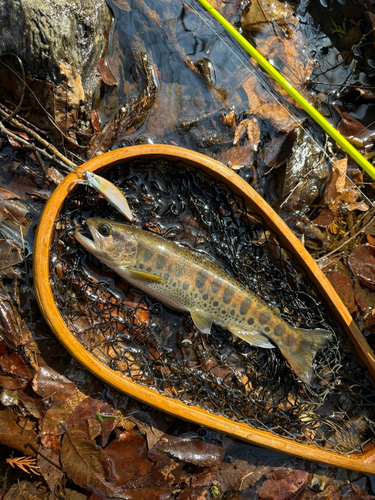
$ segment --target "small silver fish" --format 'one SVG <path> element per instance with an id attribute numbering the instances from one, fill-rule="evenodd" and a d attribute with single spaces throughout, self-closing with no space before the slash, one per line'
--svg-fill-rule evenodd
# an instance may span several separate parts
<path id="1" fill-rule="evenodd" d="M 315 355 L 333 336 L 328 330 L 306 330 L 294 327 L 281 318 L 279 309 L 268 304 L 226 273 L 220 265 L 199 253 L 149 232 L 113 221 L 97 218 L 89 218 L 86 223 L 94 240 L 92 240 L 75 231 L 74 236 L 81 245 L 131 284 L 148 293 L 162 302 L 175 309 L 189 312 L 197 328 L 205 334 L 210 334 L 213 322 L 252 345 L 267 348 L 274 348 L 275 343 L 298 377 L 307 384 L 311 384 L 313 376 L 313 360 Z"/>

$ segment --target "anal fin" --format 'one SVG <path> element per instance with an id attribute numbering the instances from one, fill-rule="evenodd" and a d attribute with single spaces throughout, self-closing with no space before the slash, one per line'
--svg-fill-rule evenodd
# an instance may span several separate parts
<path id="1" fill-rule="evenodd" d="M 258 347 L 267 348 L 271 349 L 276 347 L 273 344 L 269 342 L 268 338 L 259 332 L 242 332 L 234 329 L 228 326 L 228 330 L 234 335 L 239 337 L 251 345 Z"/>

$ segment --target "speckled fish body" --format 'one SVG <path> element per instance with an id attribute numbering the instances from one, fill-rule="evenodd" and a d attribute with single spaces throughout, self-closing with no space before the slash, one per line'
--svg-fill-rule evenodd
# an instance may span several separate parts
<path id="1" fill-rule="evenodd" d="M 151 295 L 170 307 L 190 313 L 197 328 L 208 335 L 214 322 L 252 345 L 268 348 L 278 347 L 300 379 L 307 383 L 311 383 L 313 372 L 313 359 L 317 351 L 331 339 L 330 332 L 323 330 L 305 330 L 293 327 L 281 318 L 279 309 L 268 304 L 229 275 L 219 264 L 202 254 L 146 231 L 124 224 L 97 218 L 89 218 L 86 223 L 93 237 L 93 241 L 85 237 L 80 233 L 75 233 L 76 239 L 90 252 L 130 283 Z"/>

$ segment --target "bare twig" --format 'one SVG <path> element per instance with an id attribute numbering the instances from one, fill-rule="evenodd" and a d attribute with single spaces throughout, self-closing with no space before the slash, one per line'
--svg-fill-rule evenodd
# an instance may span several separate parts
<path id="1" fill-rule="evenodd" d="M 56 156 L 66 165 L 72 170 L 76 169 L 78 165 L 70 160 L 56 149 L 54 146 L 44 139 L 37 133 L 14 118 L 10 118 L 10 123 L 19 129 L 26 132 L 41 144 L 49 151 Z M 22 144 L 33 149 L 30 143 L 16 135 L 6 129 L 2 123 L 0 123 L 0 131 L 10 136 Z M 0 115 L 8 118 L 7 113 L 0 108 Z M 38 151 L 43 154 L 43 149 Z"/>
<path id="2" fill-rule="evenodd" d="M 333 250 L 332 251 L 316 260 L 316 263 L 318 263 L 324 259 L 338 252 L 344 247 L 351 241 L 361 234 L 373 221 L 374 217 L 372 216 L 368 222 L 359 230 L 352 236 L 348 239 L 343 242 L 343 243 Z M 374 210 L 371 211 L 374 212 Z"/>

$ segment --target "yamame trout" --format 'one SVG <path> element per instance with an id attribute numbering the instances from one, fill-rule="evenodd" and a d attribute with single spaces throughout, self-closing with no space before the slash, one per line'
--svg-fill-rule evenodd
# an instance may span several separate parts
<path id="1" fill-rule="evenodd" d="M 144 291 L 176 310 L 189 312 L 196 327 L 205 334 L 209 334 L 213 323 L 219 325 L 252 345 L 264 348 L 273 348 L 277 346 L 299 378 L 309 385 L 312 381 L 314 356 L 331 338 L 331 333 L 324 330 L 307 330 L 293 327 L 281 318 L 279 309 L 268 304 L 236 280 L 228 275 L 222 267 L 209 258 L 189 248 L 181 246 L 152 233 L 124 224 L 98 218 L 89 218 L 86 223 L 94 240 L 92 240 L 75 231 L 75 237 L 82 246 L 131 284 Z"/>

